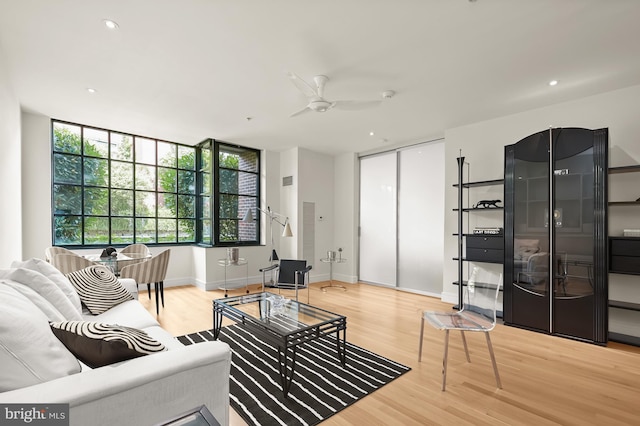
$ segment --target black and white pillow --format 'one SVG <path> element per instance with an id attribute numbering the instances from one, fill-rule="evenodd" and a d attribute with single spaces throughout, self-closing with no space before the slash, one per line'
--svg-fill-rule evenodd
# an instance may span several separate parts
<path id="1" fill-rule="evenodd" d="M 86 321 L 66 321 L 62 322 L 51 322 L 50 326 L 54 334 L 76 358 L 91 368 L 95 368 L 146 355 L 166 350 L 164 345 L 151 337 L 144 331 L 129 327 Z"/>
<path id="2" fill-rule="evenodd" d="M 86 268 L 70 273 L 66 275 L 78 293 L 82 302 L 89 310 L 94 315 L 100 314 L 106 311 L 112 307 L 129 300 L 134 300 L 133 296 L 121 285 L 113 273 L 103 266 L 99 265 L 93 265 Z"/>

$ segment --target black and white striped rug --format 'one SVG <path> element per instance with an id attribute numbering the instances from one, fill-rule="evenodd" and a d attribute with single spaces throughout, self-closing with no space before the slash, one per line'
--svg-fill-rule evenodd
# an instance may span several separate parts
<path id="1" fill-rule="evenodd" d="M 287 398 L 283 397 L 278 368 L 278 357 L 276 348 L 259 340 L 237 323 L 221 329 L 220 340 L 229 344 L 232 350 L 232 359 L 230 385 L 230 404 L 249 425 L 316 425 L 410 370 L 410 368 L 347 342 L 347 357 L 346 368 L 337 359 L 335 337 L 328 336 L 303 344 L 297 348 L 295 375 Z M 183 344 L 190 344 L 213 339 L 212 329 L 178 337 Z"/>

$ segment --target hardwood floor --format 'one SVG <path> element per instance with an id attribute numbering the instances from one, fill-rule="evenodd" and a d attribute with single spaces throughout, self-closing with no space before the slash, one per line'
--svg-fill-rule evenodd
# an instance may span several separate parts
<path id="1" fill-rule="evenodd" d="M 470 332 L 467 338 L 472 363 L 466 362 L 459 333 L 452 333 L 450 343 L 446 393 L 440 390 L 444 333 L 426 326 L 422 362 L 416 362 L 421 310 L 448 310 L 452 307 L 434 298 L 363 284 L 345 284 L 349 291 L 334 288 L 322 293 L 320 286 L 327 283 L 314 283 L 311 289 L 310 304 L 347 316 L 347 340 L 412 368 L 410 372 L 325 421 L 325 425 L 640 425 L 640 348 L 613 343 L 603 347 L 545 335 L 499 324 L 491 335 L 503 387 L 497 390 L 484 336 Z M 211 301 L 224 296 L 222 291 L 204 292 L 194 286 L 165 288 L 165 307 L 157 318 L 164 328 L 176 336 L 213 327 Z M 148 300 L 146 290 L 141 287 L 140 300 L 155 316 L 154 295 Z M 242 419 L 231 410 L 231 425 L 244 425 Z M 251 285 L 251 292 L 259 291 L 259 285 Z M 234 290 L 230 294 L 240 294 L 244 290 Z"/>

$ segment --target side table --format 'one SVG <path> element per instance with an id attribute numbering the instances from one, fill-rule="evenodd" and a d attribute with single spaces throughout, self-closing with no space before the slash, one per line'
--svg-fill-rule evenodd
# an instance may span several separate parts
<path id="1" fill-rule="evenodd" d="M 344 291 L 348 290 L 344 286 L 340 285 L 334 285 L 333 282 L 333 264 L 336 263 L 346 263 L 347 259 L 341 258 L 323 258 L 319 260 L 324 263 L 329 263 L 330 269 L 330 284 L 326 286 L 321 287 L 322 291 L 326 291 L 326 289 L 331 288 L 340 288 Z"/>
<path id="2" fill-rule="evenodd" d="M 246 293 L 249 293 L 248 282 L 248 262 L 245 258 L 240 258 L 235 262 L 234 262 L 226 258 L 218 260 L 218 265 L 224 267 L 224 286 L 220 287 L 225 291 L 224 297 L 228 297 L 227 269 L 230 267 L 240 267 L 245 266 L 245 283 Z"/>

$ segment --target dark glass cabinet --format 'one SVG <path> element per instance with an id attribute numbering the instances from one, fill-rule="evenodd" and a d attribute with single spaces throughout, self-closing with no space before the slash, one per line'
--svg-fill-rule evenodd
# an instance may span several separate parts
<path id="1" fill-rule="evenodd" d="M 607 303 L 608 299 L 607 244 L 607 164 L 608 134 L 607 129 L 556 128 L 543 131 L 529 136 L 514 144 L 505 147 L 505 217 L 504 320 L 506 324 L 601 344 L 607 342 Z"/>

